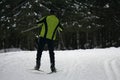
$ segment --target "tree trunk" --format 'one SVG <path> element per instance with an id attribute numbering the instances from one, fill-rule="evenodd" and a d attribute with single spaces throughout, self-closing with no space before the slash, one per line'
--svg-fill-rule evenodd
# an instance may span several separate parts
<path id="1" fill-rule="evenodd" d="M 77 30 L 76 33 L 76 38 L 77 42 L 76 40 L 77 44 L 77 49 L 81 48 L 80 47 L 80 43 L 79 38 L 80 40 L 79 35 L 79 30 Z"/>

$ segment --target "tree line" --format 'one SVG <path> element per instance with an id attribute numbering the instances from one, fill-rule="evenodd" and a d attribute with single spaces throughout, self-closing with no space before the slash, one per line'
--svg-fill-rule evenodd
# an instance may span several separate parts
<path id="1" fill-rule="evenodd" d="M 59 14 L 59 18 L 64 29 L 62 33 L 58 36 L 55 45 L 56 45 L 55 49 L 83 49 L 98 48 L 115 47 L 119 47 L 120 45 L 120 35 L 119 37 L 120 31 L 120 1 L 118 0 L 99 0 L 101 1 L 93 0 L 45 0 L 1 0 L 0 3 L 0 49 L 13 48 L 20 48 L 24 50 L 34 50 L 36 45 L 36 35 L 39 35 L 40 31 L 40 29 L 39 28 L 23 33 L 21 32 L 32 27 L 36 26 L 36 22 L 43 16 L 47 15 L 51 9 L 55 9 Z"/>

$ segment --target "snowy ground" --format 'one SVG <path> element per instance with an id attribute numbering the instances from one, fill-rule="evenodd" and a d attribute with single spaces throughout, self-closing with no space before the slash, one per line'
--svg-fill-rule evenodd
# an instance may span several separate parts
<path id="1" fill-rule="evenodd" d="M 120 80 L 120 48 L 108 48 L 106 49 L 98 49 L 84 50 L 80 50 L 62 51 L 55 51 L 56 55 L 56 67 L 58 70 L 58 72 L 56 73 L 50 74 L 46 74 L 51 71 L 50 70 L 49 65 L 50 67 L 48 51 L 44 51 L 43 54 L 42 59 L 42 63 L 41 70 L 45 71 L 44 72 L 34 71 L 33 68 L 35 64 L 35 61 L 36 51 L 21 51 L 15 52 L 1 53 L 0 56 L 0 80 Z"/>

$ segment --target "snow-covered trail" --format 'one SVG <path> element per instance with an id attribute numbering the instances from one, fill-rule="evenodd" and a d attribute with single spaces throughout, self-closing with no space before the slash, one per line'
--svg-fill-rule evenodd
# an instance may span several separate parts
<path id="1" fill-rule="evenodd" d="M 120 61 L 120 60 L 116 58 L 117 59 L 113 59 L 105 61 L 105 71 L 107 76 L 109 80 L 120 80 L 120 63 L 119 65 Z"/>
<path id="2" fill-rule="evenodd" d="M 106 49 L 98 49 L 84 50 L 80 50 L 62 51 L 55 51 L 56 55 L 56 67 L 58 70 L 58 72 L 53 74 L 45 74 L 51 71 L 50 70 L 49 66 L 50 66 L 49 60 L 49 56 L 48 51 L 44 51 L 42 56 L 42 60 L 41 65 L 42 63 L 41 70 L 45 71 L 44 72 L 40 72 L 32 70 L 33 69 L 35 65 L 35 61 L 36 51 L 24 51 L 14 52 L 4 53 L 0 54 L 0 80 L 62 80 L 60 79 L 65 80 L 120 80 L 120 48 L 110 48 Z"/>

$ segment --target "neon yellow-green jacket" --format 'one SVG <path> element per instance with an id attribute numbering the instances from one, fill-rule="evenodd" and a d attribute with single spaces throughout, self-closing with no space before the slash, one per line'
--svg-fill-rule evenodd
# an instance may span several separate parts
<path id="1" fill-rule="evenodd" d="M 42 23 L 42 28 L 40 33 L 40 37 L 46 38 L 51 40 L 55 40 L 56 38 L 56 34 L 57 30 L 60 31 L 62 31 L 62 27 L 61 26 L 58 18 L 54 15 L 51 15 L 41 18 L 39 22 L 37 22 L 39 27 Z"/>

